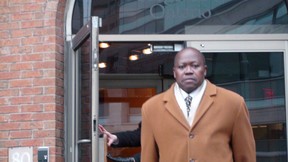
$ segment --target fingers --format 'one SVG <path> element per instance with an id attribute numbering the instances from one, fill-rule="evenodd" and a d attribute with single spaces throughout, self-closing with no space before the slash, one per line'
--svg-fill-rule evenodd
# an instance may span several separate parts
<path id="1" fill-rule="evenodd" d="M 107 132 L 107 131 L 102 125 L 98 124 L 98 128 L 101 132 L 102 133 Z"/>
<path id="2" fill-rule="evenodd" d="M 99 124 L 98 126 L 98 130 L 99 129 L 101 133 L 103 133 L 104 138 L 108 139 L 107 140 L 107 145 L 110 146 L 111 146 L 113 142 L 117 140 L 117 136 L 113 134 L 112 134 L 106 130 L 103 126 Z"/>
<path id="3" fill-rule="evenodd" d="M 107 142 L 107 145 L 110 146 L 111 146 L 114 141 L 110 138 Z"/>

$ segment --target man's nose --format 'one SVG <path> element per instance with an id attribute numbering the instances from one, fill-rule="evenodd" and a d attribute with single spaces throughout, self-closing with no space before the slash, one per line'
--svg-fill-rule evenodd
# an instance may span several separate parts
<path id="1" fill-rule="evenodd" d="M 187 66 L 185 69 L 185 73 L 194 73 L 194 69 L 190 66 Z"/>

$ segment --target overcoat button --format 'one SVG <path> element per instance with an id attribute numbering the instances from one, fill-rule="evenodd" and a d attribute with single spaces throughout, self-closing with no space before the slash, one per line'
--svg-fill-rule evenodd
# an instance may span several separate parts
<path id="1" fill-rule="evenodd" d="M 194 134 L 190 133 L 192 134 L 189 134 L 189 138 L 194 138 Z"/>

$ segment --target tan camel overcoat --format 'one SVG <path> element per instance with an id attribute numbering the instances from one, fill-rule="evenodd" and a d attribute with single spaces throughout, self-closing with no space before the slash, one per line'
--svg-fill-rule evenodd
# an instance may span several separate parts
<path id="1" fill-rule="evenodd" d="M 196 113 L 192 128 L 188 123 L 178 104 L 174 95 L 174 84 L 166 91 L 151 98 L 144 103 L 142 107 L 141 152 L 141 162 L 256 162 L 256 157 L 255 142 L 249 118 L 249 114 L 244 99 L 239 95 L 233 92 L 216 86 L 207 80 L 207 86 L 199 106 Z"/>

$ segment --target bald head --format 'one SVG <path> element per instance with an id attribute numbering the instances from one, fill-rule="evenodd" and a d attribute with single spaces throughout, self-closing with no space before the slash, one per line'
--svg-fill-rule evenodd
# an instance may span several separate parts
<path id="1" fill-rule="evenodd" d="M 187 47 L 183 49 L 176 54 L 174 60 L 174 66 L 175 64 L 175 63 L 181 54 L 185 53 L 186 52 L 192 53 L 200 56 L 200 59 L 202 59 L 203 63 L 206 65 L 205 57 L 204 56 L 198 49 L 191 47 Z"/>
<path id="2" fill-rule="evenodd" d="M 181 89 L 188 93 L 190 93 L 199 87 L 203 82 L 206 74 L 207 68 L 204 55 L 198 50 L 194 48 L 190 47 L 183 49 L 176 54 L 174 61 L 173 74 L 175 79 L 177 83 Z"/>

